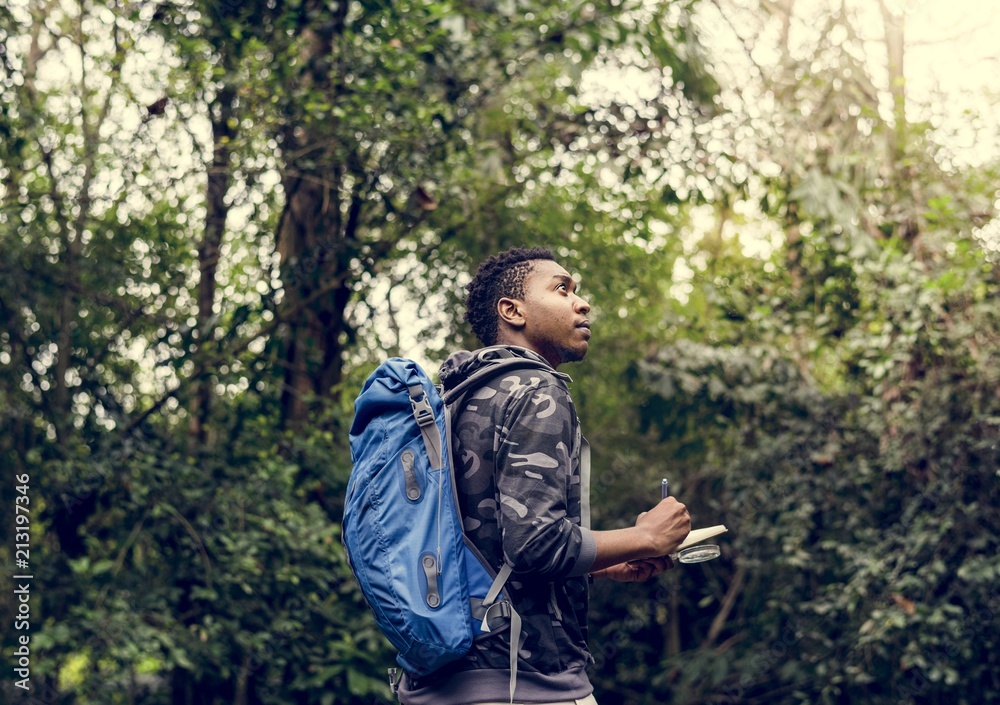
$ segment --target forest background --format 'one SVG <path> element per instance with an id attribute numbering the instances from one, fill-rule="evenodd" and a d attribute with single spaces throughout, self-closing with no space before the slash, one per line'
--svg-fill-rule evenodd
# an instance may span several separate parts
<path id="1" fill-rule="evenodd" d="M 988 703 L 1000 701 L 1000 537 L 1000 337 L 996 95 L 981 90 L 975 107 L 957 112 L 952 97 L 910 95 L 908 21 L 922 3 L 787 0 L 541 1 L 531 0 L 220 0 L 25 0 L 0 6 L 0 411 L 3 698 L 5 702 L 192 705 L 363 704 L 391 701 L 383 675 L 394 656 L 376 630 L 349 573 L 339 536 L 353 398 L 367 374 L 389 354 L 416 356 L 433 368 L 451 350 L 475 345 L 462 319 L 461 289 L 482 257 L 511 245 L 548 244 L 579 279 L 593 307 L 594 340 L 587 360 L 568 369 L 583 426 L 595 449 L 594 522 L 599 529 L 625 526 L 655 499 L 663 475 L 700 525 L 727 524 L 721 560 L 678 568 L 648 584 L 593 586 L 591 639 L 596 695 L 603 705 L 723 703 Z M 20 626 L 11 575 L 32 570 L 29 626 Z M 30 635 L 30 692 L 14 686 L 15 644 Z M 15 535 L 30 525 L 30 558 L 15 567 Z"/>

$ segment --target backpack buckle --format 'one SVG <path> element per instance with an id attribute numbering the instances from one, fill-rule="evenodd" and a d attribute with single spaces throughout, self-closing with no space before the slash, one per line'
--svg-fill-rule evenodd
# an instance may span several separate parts
<path id="1" fill-rule="evenodd" d="M 403 676 L 403 670 L 393 667 L 387 668 L 388 674 L 388 681 L 393 693 L 398 695 L 399 686 Z"/>
<path id="2" fill-rule="evenodd" d="M 408 387 L 410 397 L 410 401 L 414 417 L 420 427 L 424 427 L 434 423 L 434 414 L 429 400 L 422 387 L 418 386 Z"/>

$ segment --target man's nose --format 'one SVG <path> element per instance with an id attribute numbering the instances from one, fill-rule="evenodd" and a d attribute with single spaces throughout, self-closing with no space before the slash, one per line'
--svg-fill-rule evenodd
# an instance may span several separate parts
<path id="1" fill-rule="evenodd" d="M 581 297 L 577 295 L 576 298 L 577 298 L 576 309 L 582 313 L 587 314 L 591 309 L 590 304 L 586 300 Z"/>

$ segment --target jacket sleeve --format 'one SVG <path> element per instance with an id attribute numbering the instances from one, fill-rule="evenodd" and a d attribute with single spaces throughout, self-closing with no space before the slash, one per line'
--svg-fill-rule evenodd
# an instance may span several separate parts
<path id="1" fill-rule="evenodd" d="M 579 430 L 575 412 L 568 390 L 555 380 L 549 383 L 543 382 L 508 400 L 496 443 L 497 486 L 500 502 L 500 524 L 504 557 L 516 573 L 529 573 L 552 579 L 580 576 L 588 572 L 596 556 L 596 544 L 590 531 L 581 527 L 579 513 L 580 502 L 579 461 L 573 454 L 579 443 Z"/>

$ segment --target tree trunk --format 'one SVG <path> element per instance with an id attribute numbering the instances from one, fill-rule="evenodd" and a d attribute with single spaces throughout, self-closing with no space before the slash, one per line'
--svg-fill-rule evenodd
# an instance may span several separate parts
<path id="1" fill-rule="evenodd" d="M 795 0 L 779 0 L 777 7 L 781 19 L 780 46 L 783 54 L 786 58 L 789 53 L 789 40 L 791 20 L 793 14 L 794 4 Z"/>
<path id="2" fill-rule="evenodd" d="M 341 337 L 345 329 L 345 311 L 350 298 L 352 283 L 350 264 L 357 225 L 355 217 L 341 218 L 341 169 L 333 168 L 325 172 L 288 169 L 291 174 L 283 180 L 287 200 L 278 235 L 285 297 L 283 304 L 287 312 L 284 359 L 285 365 L 285 383 L 282 398 L 283 419 L 293 429 L 308 419 L 311 398 L 327 395 L 341 380 L 343 346 Z M 350 197 L 349 212 L 361 210 L 360 196 Z"/>
<path id="3" fill-rule="evenodd" d="M 671 590 L 668 605 L 668 616 L 664 626 L 665 660 L 670 659 L 678 655 L 682 649 L 681 636 L 679 626 L 680 617 L 679 594 L 679 590 Z"/>
<path id="4" fill-rule="evenodd" d="M 290 121 L 283 133 L 283 184 L 286 202 L 275 238 L 281 260 L 284 295 L 282 316 L 286 317 L 283 333 L 285 374 L 282 401 L 283 422 L 290 428 L 301 427 L 309 418 L 311 399 L 328 395 L 341 379 L 345 313 L 353 286 L 351 262 L 357 251 L 356 235 L 363 202 L 363 178 L 349 172 L 326 129 L 314 127 L 310 120 Z M 302 87 L 329 97 L 336 95 L 335 75 L 331 62 L 335 40 L 343 30 L 347 4 L 342 2 L 340 12 L 323 24 L 313 25 L 304 31 Z"/>
<path id="5" fill-rule="evenodd" d="M 903 14 L 895 14 L 887 6 L 884 0 L 878 0 L 883 20 L 890 91 L 893 99 L 893 112 L 895 120 L 894 131 L 892 137 L 891 152 L 897 161 L 901 157 L 905 146 L 905 128 L 906 122 L 905 109 L 904 38 L 904 27 L 905 19 Z"/>
<path id="6" fill-rule="evenodd" d="M 234 130 L 231 125 L 235 92 L 232 86 L 223 86 L 211 110 L 213 141 L 213 159 L 207 175 L 206 208 L 207 213 L 203 238 L 198 250 L 199 272 L 198 299 L 196 371 L 193 376 L 195 387 L 190 406 L 189 425 L 189 450 L 205 444 L 207 437 L 206 424 L 211 412 L 212 400 L 212 383 L 202 359 L 206 341 L 212 340 L 215 324 L 213 320 L 215 295 L 217 287 L 216 276 L 229 207 L 225 200 L 231 182 L 230 145 Z"/>
<path id="7" fill-rule="evenodd" d="M 892 158 L 890 164 L 891 171 L 890 178 L 899 194 L 910 194 L 911 200 L 903 210 L 908 214 L 901 218 L 897 226 L 898 237 L 911 244 L 912 251 L 919 261 L 925 255 L 919 236 L 926 224 L 921 214 L 923 197 L 919 180 L 906 163 L 907 139 L 906 98 L 904 64 L 905 30 L 905 16 L 902 12 L 895 14 L 887 6 L 885 0 L 879 0 L 884 26 L 884 40 L 886 45 L 889 86 L 893 101 L 894 126 L 889 135 L 889 152 Z"/>
<path id="8" fill-rule="evenodd" d="M 63 252 L 61 262 L 60 274 L 62 281 L 62 298 L 60 304 L 58 317 L 57 348 L 53 379 L 52 420 L 59 444 L 67 443 L 72 410 L 69 401 L 69 395 L 66 381 L 73 347 L 73 332 L 78 307 L 75 293 L 79 288 L 80 246 L 81 231 L 74 233 L 64 224 L 60 227 Z M 56 195 L 58 188 L 55 183 L 56 174 L 50 168 L 49 175 L 53 182 L 52 193 L 56 203 L 61 203 L 62 197 Z M 81 205 L 81 219 L 83 211 Z"/>

